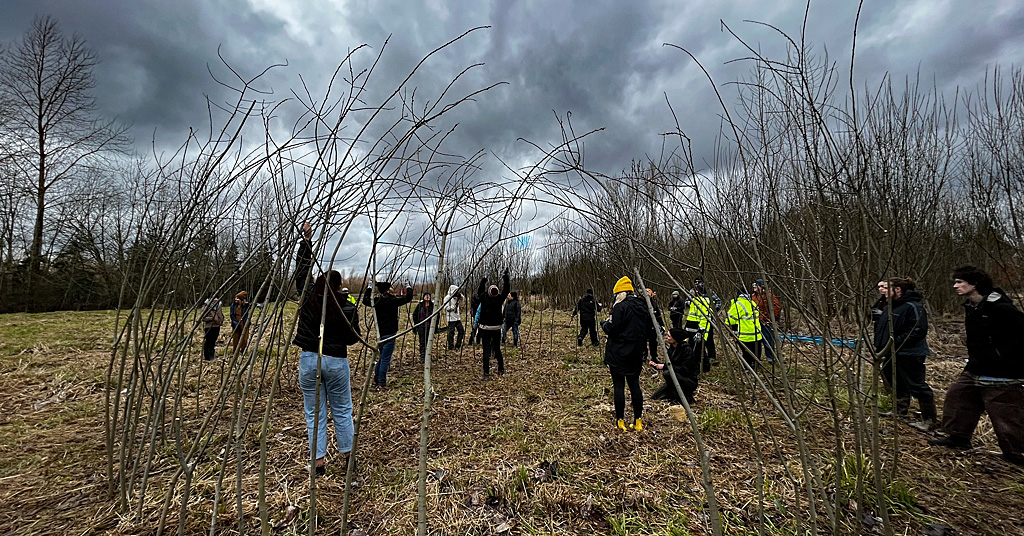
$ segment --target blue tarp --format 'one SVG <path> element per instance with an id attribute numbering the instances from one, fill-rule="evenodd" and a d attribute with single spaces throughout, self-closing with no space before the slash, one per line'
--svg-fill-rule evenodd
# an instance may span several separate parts
<path id="1" fill-rule="evenodd" d="M 793 334 L 783 334 L 779 337 L 796 342 L 812 342 L 816 344 L 823 344 L 824 339 L 820 336 L 803 335 Z M 854 348 L 856 344 L 860 339 L 852 338 L 832 338 L 830 342 L 832 345 L 839 346 L 845 346 L 850 348 Z"/>

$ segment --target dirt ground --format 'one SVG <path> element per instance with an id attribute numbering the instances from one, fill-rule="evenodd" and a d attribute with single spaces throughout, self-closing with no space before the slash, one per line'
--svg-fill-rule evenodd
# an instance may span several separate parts
<path id="1" fill-rule="evenodd" d="M 488 379 L 482 377 L 479 346 L 449 352 L 439 342 L 433 368 L 434 392 L 429 448 L 428 517 L 431 534 L 710 534 L 701 474 L 690 424 L 673 420 L 664 401 L 646 401 L 643 432 L 620 433 L 613 424 L 609 377 L 598 348 L 575 348 L 574 328 L 565 312 L 541 314 L 526 306 L 520 347 L 505 346 L 506 374 Z M 163 495 L 148 496 L 141 517 L 108 498 L 104 441 L 104 395 L 114 312 L 0 315 L 0 523 L 0 534 L 151 534 L 156 530 L 156 511 Z M 943 524 L 963 535 L 1024 535 L 1024 471 L 1001 460 L 990 423 L 984 417 L 971 451 L 952 451 L 926 445 L 929 436 L 886 420 L 882 439 L 899 436 L 896 484 L 887 496 L 896 534 L 937 534 Z M 727 534 L 757 534 L 758 451 L 749 430 L 756 429 L 762 453 L 765 528 L 768 534 L 792 534 L 807 527 L 812 514 L 803 493 L 798 504 L 795 490 L 803 485 L 794 437 L 763 399 L 747 420 L 735 368 L 725 359 L 702 381 L 694 408 L 711 460 L 713 480 Z M 371 391 L 362 426 L 350 525 L 370 535 L 415 533 L 422 372 L 412 336 L 399 343 L 386 391 Z M 296 375 L 297 350 L 289 359 L 271 415 L 266 499 L 275 523 L 290 505 L 301 513 L 274 532 L 279 535 L 305 532 L 310 503 L 305 426 Z M 940 400 L 963 363 L 962 325 L 950 321 L 933 323 L 928 377 Z M 214 452 L 198 468 L 183 532 L 209 532 L 219 454 Z M 338 533 L 345 475 L 332 446 L 327 476 L 317 480 L 319 534 Z M 255 481 L 259 443 L 247 434 L 243 455 L 243 511 L 249 532 L 259 531 Z M 815 459 L 825 461 L 833 450 L 833 423 L 813 405 L 801 427 Z M 842 534 L 881 534 L 877 511 L 857 521 L 855 504 L 847 504 Z M 237 533 L 239 518 L 231 487 L 216 512 L 217 533 Z M 210 390 L 218 374 L 216 362 L 196 378 L 200 394 Z M 359 385 L 368 365 L 366 355 L 350 359 Z M 641 380 L 647 395 L 661 384 L 660 376 L 650 371 Z M 849 475 L 826 470 L 821 479 L 848 483 Z M 166 532 L 177 532 L 178 520 L 172 515 Z M 893 456 L 887 456 L 883 470 L 891 473 Z M 848 420 L 839 424 L 848 443 Z M 226 480 L 234 480 L 234 458 Z"/>

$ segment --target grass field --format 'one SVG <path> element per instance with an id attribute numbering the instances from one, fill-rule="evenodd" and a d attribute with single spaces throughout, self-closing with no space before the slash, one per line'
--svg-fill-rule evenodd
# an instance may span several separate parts
<path id="1" fill-rule="evenodd" d="M 487 380 L 482 378 L 479 346 L 450 352 L 438 343 L 433 371 L 435 394 L 431 424 L 428 514 L 432 534 L 709 534 L 697 455 L 689 424 L 671 419 L 664 401 L 646 401 L 644 432 L 621 433 L 613 427 L 609 378 L 598 348 L 577 348 L 567 312 L 541 314 L 526 307 L 520 348 L 506 347 L 506 375 Z M 104 396 L 115 312 L 0 315 L 0 534 L 151 534 L 157 528 L 152 510 L 123 512 L 107 494 L 104 440 Z M 886 495 L 899 534 L 918 534 L 927 523 L 946 523 L 962 534 L 1024 534 L 1024 471 L 999 460 L 990 424 L 984 418 L 973 451 L 957 452 L 927 447 L 927 436 L 900 425 L 900 459 L 897 479 Z M 757 534 L 756 458 L 749 430 L 754 425 L 763 441 L 774 436 L 775 443 L 763 446 L 766 527 L 774 534 L 791 534 L 808 514 L 795 499 L 794 488 L 801 485 L 792 434 L 770 415 L 748 422 L 727 360 L 702 379 L 694 409 L 708 449 L 727 534 Z M 399 343 L 387 391 L 370 393 L 360 442 L 351 526 L 372 535 L 414 533 L 422 374 L 412 336 Z M 297 350 L 292 347 L 272 412 L 268 459 L 268 501 L 276 521 L 290 505 L 301 513 L 275 533 L 302 534 L 309 516 L 308 455 L 300 391 L 296 383 Z M 197 469 L 184 527 L 187 534 L 209 532 L 214 488 L 220 459 L 215 450 Z M 936 356 L 930 361 L 929 380 L 939 395 L 962 366 L 957 323 L 938 323 L 932 336 Z M 338 533 L 345 476 L 332 449 L 327 476 L 316 481 L 320 534 Z M 247 436 L 243 451 L 243 509 L 251 532 L 258 532 L 254 484 L 259 442 Z M 833 434 L 831 421 L 812 409 L 803 426 L 817 457 L 825 458 Z M 207 404 L 221 361 L 197 370 L 193 388 L 197 406 Z M 217 533 L 238 532 L 233 487 L 217 509 Z M 821 476 L 844 490 L 852 486 L 856 464 L 848 463 Z M 878 524 L 857 522 L 851 512 L 847 533 L 881 533 Z M 806 381 L 801 394 L 812 401 L 824 396 L 825 387 Z M 351 358 L 357 385 L 368 364 L 365 356 Z M 648 395 L 661 384 L 660 377 L 648 372 L 641 381 Z M 151 506 L 163 500 L 157 474 L 151 494 L 142 503 Z M 176 533 L 179 520 L 171 518 L 166 532 Z M 542 468 L 557 460 L 555 474 Z M 230 462 L 228 480 L 234 479 L 235 465 Z"/>

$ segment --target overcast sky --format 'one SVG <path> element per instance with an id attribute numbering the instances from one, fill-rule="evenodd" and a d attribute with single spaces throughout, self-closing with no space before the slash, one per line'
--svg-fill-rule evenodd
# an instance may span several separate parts
<path id="1" fill-rule="evenodd" d="M 740 43 L 721 27 L 720 21 L 769 54 L 781 52 L 783 40 L 771 30 L 743 20 L 767 22 L 795 36 L 800 32 L 806 3 L 793 1 L 584 1 L 378 0 L 374 1 L 222 0 L 0 0 L 0 41 L 19 40 L 37 15 L 53 15 L 65 32 L 82 36 L 98 55 L 96 96 L 102 113 L 133 124 L 133 136 L 145 147 L 155 132 L 159 143 L 176 145 L 192 126 L 201 129 L 207 123 L 204 96 L 220 94 L 207 66 L 222 75 L 217 50 L 240 72 L 251 76 L 271 64 L 287 62 L 288 68 L 276 70 L 266 83 L 279 96 L 299 87 L 299 75 L 311 86 L 320 89 L 349 49 L 367 43 L 366 64 L 392 36 L 375 76 L 386 90 L 432 49 L 476 26 L 489 25 L 433 58 L 416 82 L 422 95 L 433 95 L 468 64 L 484 63 L 467 77 L 462 89 L 507 82 L 457 112 L 459 126 L 448 147 L 466 156 L 483 149 L 517 166 L 529 163 L 537 154 L 519 137 L 544 145 L 558 140 L 555 116 L 571 112 L 577 132 L 605 128 L 587 143 L 587 166 L 610 175 L 629 166 L 630 160 L 659 155 L 662 134 L 673 126 L 664 97 L 670 98 L 684 129 L 693 137 L 698 161 L 707 160 L 719 124 L 717 99 L 702 74 L 681 51 L 662 45 L 667 42 L 689 49 L 707 68 L 728 97 L 732 90 L 723 84 L 747 73 L 750 64 L 725 62 L 746 55 Z M 949 95 L 957 86 L 972 89 L 981 84 L 988 68 L 1024 64 L 1024 2 L 1017 0 L 866 0 L 859 28 L 856 72 L 860 84 L 877 84 L 886 72 L 899 79 L 919 73 Z M 843 69 L 848 62 L 857 2 L 819 0 L 809 7 L 807 42 L 826 48 Z"/>

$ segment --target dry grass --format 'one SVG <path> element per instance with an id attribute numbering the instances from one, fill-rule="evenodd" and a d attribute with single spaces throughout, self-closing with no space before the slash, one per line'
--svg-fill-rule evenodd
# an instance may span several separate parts
<path id="1" fill-rule="evenodd" d="M 440 343 L 434 365 L 435 398 L 431 429 L 428 512 L 432 534 L 708 534 L 699 466 L 688 424 L 672 420 L 663 402 L 647 401 L 644 432 L 624 434 L 613 428 L 608 377 L 597 349 L 574 347 L 574 332 L 565 313 L 539 315 L 526 308 L 520 349 L 506 348 L 506 375 L 490 380 L 482 379 L 479 347 L 448 353 Z M 107 499 L 103 447 L 103 390 L 113 313 L 58 313 L 47 315 L 7 315 L 0 318 L 0 500 L 6 507 L 0 517 L 0 534 L 147 534 L 155 531 L 158 508 L 173 465 L 169 459 L 158 460 L 141 519 Z M 926 447 L 926 436 L 901 426 L 900 473 L 889 498 L 899 533 L 916 533 L 923 522 L 942 521 L 966 534 L 1024 534 L 1024 472 L 999 460 L 990 424 L 984 419 L 976 438 L 983 446 L 965 453 Z M 422 375 L 411 336 L 397 350 L 388 391 L 371 393 L 363 424 L 351 525 L 370 534 L 409 534 L 415 531 L 417 465 Z M 712 455 L 714 477 L 728 535 L 757 533 L 756 457 L 740 401 L 724 363 L 702 382 L 695 408 Z M 303 533 L 309 516 L 308 454 L 293 348 L 273 411 L 269 443 L 268 504 L 276 521 L 290 504 L 300 507 L 300 515 L 276 533 Z M 802 485 L 785 476 L 787 466 L 799 475 L 791 434 L 775 419 L 752 416 L 764 442 L 771 431 L 780 445 L 765 447 L 765 517 L 773 534 L 790 534 L 807 513 L 796 507 L 794 487 Z M 184 530 L 189 534 L 209 531 L 215 485 L 222 460 L 218 444 L 198 465 Z M 938 395 L 960 369 L 959 323 L 936 325 L 929 377 Z M 338 533 L 345 476 L 332 451 L 327 477 L 317 480 L 320 533 Z M 242 506 L 250 530 L 257 526 L 258 423 L 252 424 L 242 444 Z M 234 484 L 236 459 L 231 451 L 217 518 L 218 532 L 238 531 Z M 195 423 L 211 402 L 219 364 L 198 369 L 189 393 L 199 407 L 184 422 Z M 822 460 L 831 453 L 831 421 L 812 411 L 804 427 Z M 850 515 L 849 533 L 873 533 L 855 520 Z M 646 374 L 642 386 L 650 394 L 661 380 Z M 168 531 L 177 531 L 177 502 L 168 519 Z M 365 374 L 366 358 L 352 359 L 353 369 Z M 540 465 L 556 460 L 559 466 L 553 476 Z M 259 418 L 265 400 L 257 401 Z"/>

